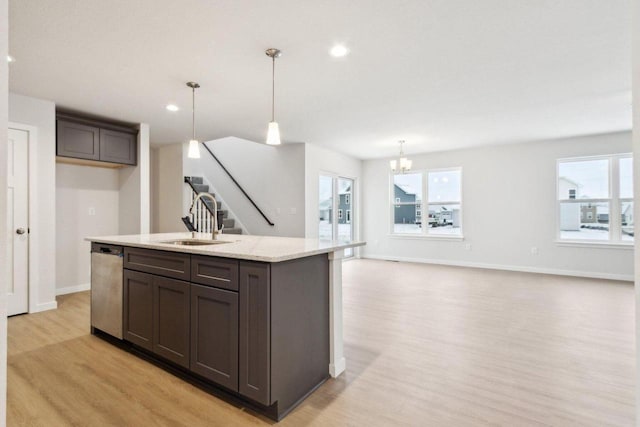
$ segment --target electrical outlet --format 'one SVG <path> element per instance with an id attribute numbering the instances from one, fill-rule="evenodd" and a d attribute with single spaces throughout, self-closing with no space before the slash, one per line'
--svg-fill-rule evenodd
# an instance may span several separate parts
<path id="1" fill-rule="evenodd" d="M 466 243 L 465 246 L 465 250 L 467 251 L 471 251 L 472 249 L 472 244 L 470 243 Z"/>
<path id="2" fill-rule="evenodd" d="M 531 248 L 531 254 L 534 255 L 538 255 L 538 247 L 534 246 L 532 247 Z"/>
<path id="3" fill-rule="evenodd" d="M 90 216 L 94 216 L 96 215 L 96 211 L 94 207 L 89 207 L 88 211 L 88 215 Z"/>

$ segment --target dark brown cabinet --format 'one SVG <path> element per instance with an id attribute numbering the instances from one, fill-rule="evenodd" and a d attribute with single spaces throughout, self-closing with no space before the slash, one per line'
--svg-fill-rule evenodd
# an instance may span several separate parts
<path id="1" fill-rule="evenodd" d="M 57 155 L 67 157 L 91 160 L 100 160 L 100 129 L 96 127 L 67 121 L 57 120 Z"/>
<path id="2" fill-rule="evenodd" d="M 190 283 L 158 276 L 153 276 L 153 352 L 164 358 L 189 369 L 189 352 L 190 308 Z"/>
<path id="3" fill-rule="evenodd" d="M 134 271 L 124 270 L 124 317 L 123 321 L 124 329 L 124 339 L 130 342 L 148 350 L 153 350 L 153 275 Z"/>
<path id="4" fill-rule="evenodd" d="M 169 277 L 186 281 L 190 280 L 191 270 L 190 272 L 191 259 L 189 254 L 180 253 L 165 251 L 136 248 L 126 247 L 124 250 L 124 269 L 136 270 L 157 275 Z"/>
<path id="5" fill-rule="evenodd" d="M 233 291 L 238 291 L 238 271 L 239 264 L 238 260 L 215 257 L 196 255 L 191 255 L 191 281 L 195 283 L 212 286 Z"/>
<path id="6" fill-rule="evenodd" d="M 106 129 L 100 129 L 100 161 L 124 164 L 135 165 L 136 163 L 136 150 L 137 146 L 136 141 L 136 136 L 130 133 L 123 132 Z"/>
<path id="7" fill-rule="evenodd" d="M 195 380 L 223 387 L 227 393 L 265 409 L 268 416 L 279 420 L 329 377 L 329 260 L 324 254 L 275 263 L 270 263 L 140 248 L 124 247 L 124 340 L 146 350 L 157 358 L 183 368 L 181 373 Z"/>
<path id="8" fill-rule="evenodd" d="M 191 289 L 191 360 L 190 367 L 191 371 L 234 391 L 238 391 L 238 293 L 220 289 L 192 284 Z"/>
<path id="9" fill-rule="evenodd" d="M 239 325 L 240 352 L 239 357 L 239 393 L 264 405 L 270 405 L 270 374 L 271 356 L 270 345 L 271 341 L 270 332 L 270 264 L 247 261 L 241 261 L 239 271 L 240 318 Z"/>
<path id="10" fill-rule="evenodd" d="M 124 339 L 184 367 L 189 368 L 190 283 L 146 273 L 124 269 Z"/>
<path id="11" fill-rule="evenodd" d="M 137 165 L 137 130 L 115 124 L 59 113 L 57 121 L 56 146 L 56 155 L 61 158 L 95 161 L 119 165 Z M 88 162 L 91 164 L 100 165 L 100 163 Z"/>

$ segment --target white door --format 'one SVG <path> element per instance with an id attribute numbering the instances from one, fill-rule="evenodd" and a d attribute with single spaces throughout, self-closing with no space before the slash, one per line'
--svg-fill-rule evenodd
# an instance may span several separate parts
<path id="1" fill-rule="evenodd" d="M 8 316 L 28 312 L 28 247 L 29 243 L 28 204 L 28 149 L 29 135 L 27 131 L 14 129 L 9 129 L 8 146 L 8 192 L 7 196 L 8 220 L 8 258 L 10 274 L 7 287 L 8 297 Z"/>

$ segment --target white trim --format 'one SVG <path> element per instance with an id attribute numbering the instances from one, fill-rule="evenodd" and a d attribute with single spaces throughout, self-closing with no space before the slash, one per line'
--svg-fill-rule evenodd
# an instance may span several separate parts
<path id="1" fill-rule="evenodd" d="M 91 287 L 90 283 L 87 283 L 78 285 L 73 286 L 69 286 L 56 289 L 56 296 L 79 292 L 87 291 L 91 289 Z"/>
<path id="2" fill-rule="evenodd" d="M 53 301 L 44 303 L 40 303 L 36 305 L 35 310 L 29 312 L 33 313 L 57 309 L 57 301 Z"/>
<path id="3" fill-rule="evenodd" d="M 602 241 L 602 242 L 591 240 L 556 240 L 555 242 L 557 246 L 572 247 L 592 248 L 607 249 L 613 249 L 634 250 L 634 242 L 622 243 L 612 243 L 608 241 Z"/>
<path id="4" fill-rule="evenodd" d="M 40 309 L 41 304 L 38 303 L 39 280 L 38 272 L 39 268 L 37 249 L 39 248 L 38 241 L 39 234 L 37 229 L 39 208 L 38 207 L 37 187 L 38 169 L 37 161 L 38 149 L 38 131 L 37 127 L 14 122 L 8 122 L 8 128 L 24 131 L 28 132 L 28 165 L 29 169 L 28 174 L 29 183 L 28 188 L 29 230 L 28 267 L 29 271 L 28 276 L 28 312 L 31 313 L 47 310 L 50 308 Z"/>
<path id="5" fill-rule="evenodd" d="M 464 200 L 463 169 L 462 165 L 454 167 L 412 170 L 407 174 L 420 174 L 422 183 L 421 200 L 415 200 L 415 202 L 397 202 L 394 189 L 395 183 L 394 176 L 404 174 L 391 171 L 389 175 L 389 200 L 392 201 L 389 205 L 389 217 L 388 222 L 390 235 L 404 237 L 408 236 L 413 237 L 421 236 L 419 238 L 434 237 L 438 239 L 443 236 L 430 234 L 429 219 L 429 207 L 432 205 L 458 205 L 460 212 L 459 222 L 461 234 L 464 229 L 464 211 L 463 198 Z M 459 182 L 459 201 L 445 201 L 429 202 L 429 173 L 458 172 L 460 177 Z M 422 226 L 419 233 L 413 234 L 394 233 L 395 208 L 399 206 L 412 206 L 416 206 L 416 210 L 420 209 L 421 213 L 420 220 Z M 463 239 L 462 234 L 457 236 L 445 237 Z M 418 220 L 416 215 L 416 221 Z"/>
<path id="6" fill-rule="evenodd" d="M 328 367 L 331 377 L 336 378 L 346 369 L 346 361 L 344 355 L 343 332 L 343 309 L 342 286 L 342 261 L 344 257 L 344 250 L 337 250 L 328 254 L 329 266 L 329 293 L 330 305 L 329 310 L 330 334 L 329 338 L 330 354 L 330 363 Z"/>
<path id="7" fill-rule="evenodd" d="M 511 266 L 495 264 L 460 261 L 415 258 L 375 255 L 365 255 L 361 258 L 369 259 L 393 261 L 416 263 L 441 265 L 498 270 L 555 275 L 566 276 L 591 278 L 611 280 L 629 281 L 633 282 L 634 278 L 633 274 L 617 274 L 594 272 L 588 272 L 569 270 L 542 268 L 523 266 Z"/>
<path id="8" fill-rule="evenodd" d="M 449 235 L 441 234 L 443 235 L 415 233 L 417 234 L 392 233 L 387 235 L 387 237 L 395 239 L 408 239 L 429 240 L 452 241 L 463 241 L 465 236 L 461 235 Z"/>
<path id="9" fill-rule="evenodd" d="M 593 156 L 556 159 L 556 243 L 567 243 L 566 246 L 570 246 L 622 248 L 634 244 L 622 240 L 621 210 L 621 203 L 625 201 L 633 202 L 632 198 L 628 200 L 620 198 L 620 174 L 619 165 L 621 160 L 627 158 L 633 159 L 632 153 L 622 153 L 618 154 L 601 155 Z M 608 198 L 572 199 L 560 199 L 560 174 L 559 169 L 561 164 L 568 163 L 593 161 L 606 160 L 608 164 Z M 562 205 L 567 203 L 578 204 L 587 204 L 606 203 L 608 206 L 608 239 L 602 242 L 591 240 L 584 241 L 580 240 L 562 238 L 561 221 L 561 213 Z M 579 213 L 582 215 L 582 208 Z"/>

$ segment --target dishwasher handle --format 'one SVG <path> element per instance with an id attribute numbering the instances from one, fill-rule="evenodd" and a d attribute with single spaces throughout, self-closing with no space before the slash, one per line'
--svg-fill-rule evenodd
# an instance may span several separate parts
<path id="1" fill-rule="evenodd" d="M 107 255 L 123 256 L 123 249 L 121 246 L 117 246 L 104 244 L 93 243 L 92 245 L 91 252 L 95 253 L 99 253 Z"/>

